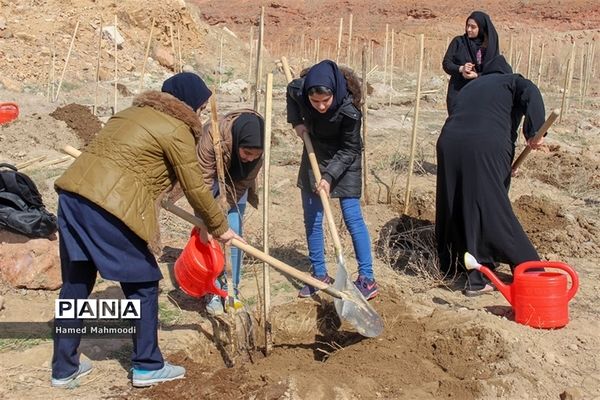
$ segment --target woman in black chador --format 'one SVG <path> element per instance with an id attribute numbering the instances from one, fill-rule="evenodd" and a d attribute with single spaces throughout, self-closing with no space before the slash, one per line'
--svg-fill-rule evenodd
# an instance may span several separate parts
<path id="1" fill-rule="evenodd" d="M 450 75 L 450 79 L 447 94 L 447 104 L 448 114 L 450 115 L 459 91 L 469 82 L 479 76 L 483 70 L 483 66 L 490 60 L 499 55 L 499 43 L 498 36 L 489 16 L 485 13 L 480 11 L 475 11 L 467 18 L 465 26 L 465 34 L 455 37 L 450 44 L 444 57 L 442 64 L 444 71 Z"/>
<path id="2" fill-rule="evenodd" d="M 538 149 L 542 141 L 535 142 L 531 140 L 544 121 L 544 103 L 538 88 L 530 81 L 518 74 L 513 74 L 511 68 L 502 56 L 498 56 L 484 66 L 481 76 L 463 89 L 457 97 L 454 111 L 447 119 L 437 143 L 436 233 L 441 271 L 451 275 L 456 272 L 457 265 L 461 265 L 465 250 L 474 255 L 481 263 L 492 267 L 498 262 L 506 263 L 513 267 L 525 261 L 539 260 L 539 256 L 523 230 L 512 209 L 508 194 L 518 126 L 524 115 L 523 132 L 529 147 Z M 466 294 L 472 295 L 493 290 L 478 271 L 472 271 L 469 276 Z"/>

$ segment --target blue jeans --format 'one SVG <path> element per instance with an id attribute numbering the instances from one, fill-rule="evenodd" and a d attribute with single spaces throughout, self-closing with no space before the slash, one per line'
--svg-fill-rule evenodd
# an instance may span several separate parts
<path id="1" fill-rule="evenodd" d="M 241 236 L 243 235 L 243 229 L 242 225 L 244 212 L 247 204 L 248 191 L 243 195 L 240 199 L 235 207 L 231 208 L 228 212 L 228 223 L 230 228 L 236 233 Z M 236 247 L 232 246 L 230 250 L 230 259 L 232 270 L 233 287 L 236 297 L 238 294 L 238 289 L 241 277 L 242 268 L 243 252 Z M 225 289 L 222 279 L 217 279 L 216 284 L 217 287 Z M 215 195 L 218 196 L 218 187 Z"/>
<path id="2" fill-rule="evenodd" d="M 361 212 L 360 199 L 344 197 L 339 199 L 343 217 L 346 226 L 351 236 L 356 257 L 358 264 L 359 275 L 363 276 L 371 280 L 374 279 L 372 264 L 371 242 L 368 230 Z M 327 269 L 325 261 L 324 250 L 323 217 L 323 206 L 318 194 L 302 191 L 302 202 L 304 213 L 304 219 L 309 255 L 313 270 L 313 275 L 320 277 L 327 274 Z"/>

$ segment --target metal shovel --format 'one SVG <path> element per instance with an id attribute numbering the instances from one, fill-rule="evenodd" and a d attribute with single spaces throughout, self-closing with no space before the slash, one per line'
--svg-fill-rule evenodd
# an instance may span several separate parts
<path id="1" fill-rule="evenodd" d="M 363 337 L 376 337 L 383 331 L 383 321 L 377 313 L 364 298 L 353 283 L 348 278 L 345 269 L 339 267 L 334 286 L 330 286 L 307 274 L 302 272 L 279 260 L 237 239 L 233 239 L 231 243 L 248 254 L 268 264 L 274 268 L 307 284 L 313 286 L 334 297 L 335 308 L 340 318 L 350 323 Z M 163 201 L 162 205 L 164 209 L 195 225 L 200 227 L 204 226 L 202 220 L 172 203 Z"/>

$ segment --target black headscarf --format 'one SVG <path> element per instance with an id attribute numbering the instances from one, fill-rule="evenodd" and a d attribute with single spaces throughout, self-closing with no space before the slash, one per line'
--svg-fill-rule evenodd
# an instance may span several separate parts
<path id="1" fill-rule="evenodd" d="M 511 67 L 506 60 L 503 55 L 498 55 L 491 59 L 486 62 L 481 73 L 482 75 L 495 74 L 512 74 L 513 72 Z"/>
<path id="2" fill-rule="evenodd" d="M 253 170 L 260 160 L 260 157 L 253 161 L 249 162 L 242 162 L 239 156 L 239 148 L 247 148 L 264 149 L 264 121 L 260 116 L 250 113 L 243 113 L 234 120 L 232 127 L 232 150 L 230 166 L 228 172 L 233 182 L 238 181 L 247 177 Z"/>
<path id="3" fill-rule="evenodd" d="M 339 69 L 336 63 L 330 60 L 324 60 L 319 63 L 311 67 L 305 77 L 303 91 L 303 96 L 310 111 L 318 113 L 310 103 L 308 96 L 308 92 L 312 87 L 323 86 L 331 90 L 333 94 L 333 102 L 327 114 L 335 111 L 343 104 L 344 100 L 348 94 L 346 79 L 343 74 Z"/>
<path id="4" fill-rule="evenodd" d="M 168 93 L 185 103 L 195 111 L 211 97 L 212 93 L 201 78 L 196 74 L 188 72 L 181 72 L 169 78 L 163 83 L 161 91 Z"/>
<path id="5" fill-rule="evenodd" d="M 476 71 L 481 72 L 486 62 L 492 59 L 499 54 L 499 44 L 498 35 L 494 26 L 490 18 L 486 13 L 479 11 L 475 11 L 470 14 L 465 23 L 470 19 L 473 19 L 477 24 L 479 29 L 478 36 L 472 39 L 469 38 L 465 31 L 464 38 L 473 63 L 476 65 Z M 478 65 L 476 54 L 481 48 L 482 54 L 482 63 Z M 482 47 L 484 43 L 487 34 L 487 42 L 486 47 Z"/>

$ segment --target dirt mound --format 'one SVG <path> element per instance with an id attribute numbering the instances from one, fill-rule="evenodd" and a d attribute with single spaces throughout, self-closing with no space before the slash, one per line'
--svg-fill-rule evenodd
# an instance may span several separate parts
<path id="1" fill-rule="evenodd" d="M 92 113 L 88 107 L 78 104 L 72 103 L 63 107 L 59 107 L 53 112 L 50 115 L 58 120 L 64 121 L 78 136 L 84 145 L 88 145 L 102 127 L 101 121 L 94 115 Z"/>
<path id="2" fill-rule="evenodd" d="M 514 211 L 530 239 L 542 257 L 546 256 L 551 257 L 561 256 L 566 257 L 572 256 L 576 257 L 595 256 L 600 252 L 600 227 L 595 223 L 582 216 L 576 216 L 566 213 L 561 207 L 549 200 L 528 195 L 517 198 L 513 205 Z"/>
<path id="3" fill-rule="evenodd" d="M 144 392 L 143 396 L 156 399 L 191 398 L 249 399 L 306 398 L 450 398 L 477 399 L 484 390 L 482 382 L 499 369 L 506 371 L 505 355 L 510 351 L 510 346 L 497 332 L 460 316 L 439 312 L 421 319 L 415 317 L 397 293 L 384 293 L 372 303 L 386 323 L 384 334 L 377 339 L 366 339 L 353 332 L 345 331 L 330 302 L 300 301 L 278 307 L 273 311 L 274 347 L 268 358 L 257 359 L 253 365 L 239 365 L 231 369 L 221 369 L 212 373 L 192 360 L 184 358 L 180 361 L 187 367 L 189 376 L 186 380 L 167 383 Z M 350 374 L 353 379 L 341 379 Z"/>
<path id="4" fill-rule="evenodd" d="M 590 197 L 594 194 L 600 193 L 600 164 L 583 155 L 569 153 L 562 151 L 558 146 L 550 149 L 550 154 L 544 156 L 538 156 L 527 165 L 527 170 L 531 171 L 532 176 L 543 182 L 558 188 L 567 190 L 572 196 L 580 198 L 585 198 Z"/>

